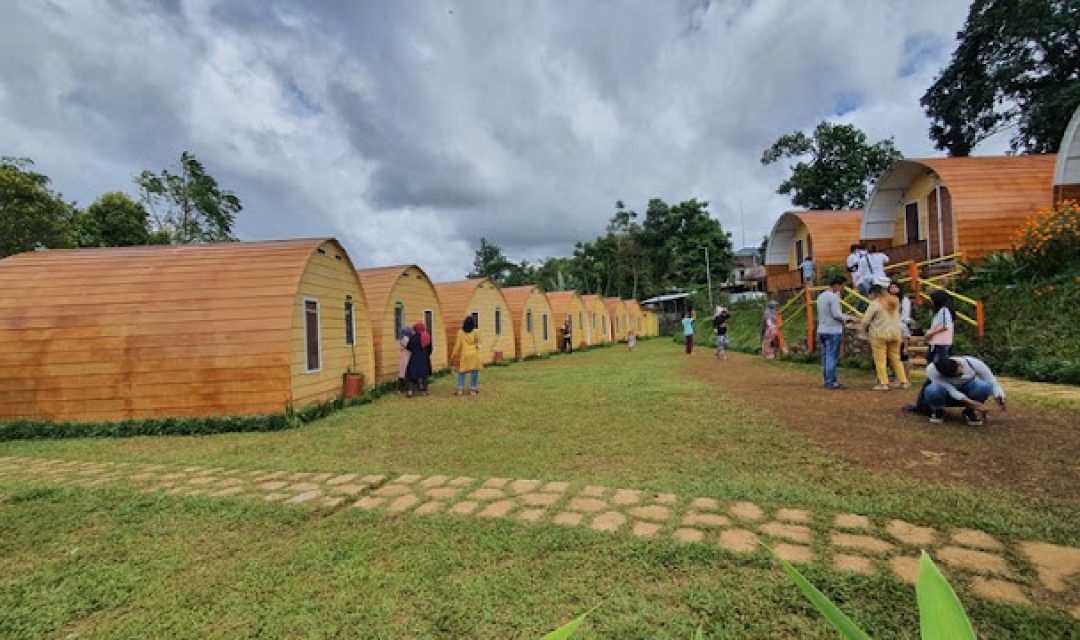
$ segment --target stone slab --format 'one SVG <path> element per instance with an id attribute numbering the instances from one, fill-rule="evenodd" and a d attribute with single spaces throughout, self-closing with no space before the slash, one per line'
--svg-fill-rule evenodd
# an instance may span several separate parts
<path id="1" fill-rule="evenodd" d="M 450 486 L 444 486 L 442 487 L 437 487 L 426 491 L 427 495 L 433 498 L 441 499 L 443 500 L 455 497 L 461 492 L 461 488 Z"/>
<path id="2" fill-rule="evenodd" d="M 655 537 L 661 529 L 661 525 L 649 522 L 639 521 L 635 521 L 632 528 L 632 533 L 636 536 L 648 538 Z"/>
<path id="3" fill-rule="evenodd" d="M 684 516 L 682 524 L 689 527 L 695 527 L 716 528 L 730 525 L 731 521 L 726 517 L 722 515 L 713 513 L 707 513 L 691 512 Z"/>
<path id="4" fill-rule="evenodd" d="M 513 493 L 520 494 L 528 493 L 534 491 L 541 486 L 540 480 L 522 479 L 513 481 L 509 484 L 509 488 Z"/>
<path id="5" fill-rule="evenodd" d="M 738 553 L 746 553 L 754 551 L 758 546 L 757 537 L 753 532 L 743 529 L 728 529 L 721 532 L 719 538 L 719 543 L 722 548 Z"/>
<path id="6" fill-rule="evenodd" d="M 838 571 L 859 573 L 865 575 L 873 575 L 874 571 L 874 565 L 873 561 L 866 557 L 855 555 L 836 553 L 833 558 L 833 562 L 834 566 Z"/>
<path id="7" fill-rule="evenodd" d="M 479 507 L 479 503 L 472 501 L 463 501 L 455 504 L 451 507 L 450 512 L 456 514 L 463 515 L 472 513 Z"/>
<path id="8" fill-rule="evenodd" d="M 572 512 L 564 511 L 555 515 L 552 521 L 556 524 L 568 526 L 576 526 L 580 524 L 582 520 L 582 514 Z"/>
<path id="9" fill-rule="evenodd" d="M 792 563 L 808 563 L 812 561 L 814 556 L 812 549 L 808 546 L 785 543 L 782 543 L 775 546 L 774 550 L 778 557 Z"/>
<path id="10" fill-rule="evenodd" d="M 671 516 L 671 511 L 668 507 L 657 505 L 647 505 L 649 506 L 636 507 L 629 510 L 630 515 L 639 519 L 660 522 L 666 521 Z"/>
<path id="11" fill-rule="evenodd" d="M 562 481 L 553 481 L 545 484 L 540 490 L 544 492 L 555 493 L 564 493 L 569 489 L 570 483 Z"/>
<path id="12" fill-rule="evenodd" d="M 971 529 L 957 529 L 952 531 L 950 537 L 952 542 L 957 545 L 989 551 L 999 551 L 1003 550 L 1003 545 L 996 538 L 985 532 Z"/>
<path id="13" fill-rule="evenodd" d="M 445 503 L 438 501 L 428 501 L 418 507 L 413 512 L 418 515 L 429 515 L 437 513 L 445 508 Z"/>
<path id="14" fill-rule="evenodd" d="M 764 518 L 764 510 L 759 506 L 750 502 L 740 501 L 742 502 L 736 502 L 730 507 L 729 512 L 733 516 L 742 520 L 751 521 L 757 521 Z"/>
<path id="15" fill-rule="evenodd" d="M 872 526 L 870 519 L 866 516 L 855 514 L 838 514 L 834 520 L 834 524 L 837 528 L 853 530 L 869 530 Z"/>
<path id="16" fill-rule="evenodd" d="M 673 538 L 677 541 L 687 543 L 694 543 L 704 541 L 704 532 L 700 530 L 691 528 L 684 528 L 677 528 L 672 534 Z"/>
<path id="17" fill-rule="evenodd" d="M 937 550 L 934 558 L 951 566 L 961 567 L 975 572 L 985 574 L 989 573 L 1001 575 L 1011 575 L 1012 573 L 1006 561 L 1002 556 L 986 552 L 955 546 L 947 546 Z"/>
<path id="18" fill-rule="evenodd" d="M 716 499 L 700 497 L 693 499 L 690 503 L 690 508 L 700 511 L 715 511 L 719 510 L 719 503 Z"/>
<path id="19" fill-rule="evenodd" d="M 549 493 L 527 493 L 520 496 L 520 498 L 525 505 L 532 507 L 551 506 L 560 499 L 560 495 Z"/>
<path id="20" fill-rule="evenodd" d="M 487 504 L 478 514 L 479 517 L 490 518 L 499 518 L 506 517 L 516 506 L 515 500 L 502 500 Z"/>
<path id="21" fill-rule="evenodd" d="M 490 501 L 506 497 L 506 494 L 501 490 L 493 488 L 481 488 L 471 492 L 468 496 L 469 499 L 480 501 Z"/>
<path id="22" fill-rule="evenodd" d="M 894 538 L 904 544 L 921 547 L 927 547 L 935 544 L 937 537 L 937 532 L 934 528 L 918 526 L 902 520 L 892 520 L 886 526 L 886 531 Z"/>
<path id="23" fill-rule="evenodd" d="M 642 501 L 642 491 L 621 489 L 615 492 L 611 499 L 612 503 L 619 506 L 628 506 L 637 504 Z"/>
<path id="24" fill-rule="evenodd" d="M 608 511 L 595 517 L 590 524 L 590 528 L 595 530 L 612 532 L 618 530 L 628 519 L 621 513 L 614 511 Z"/>
<path id="25" fill-rule="evenodd" d="M 985 599 L 1011 604 L 1024 605 L 1031 605 L 1031 601 L 1025 594 L 1020 584 L 995 578 L 987 578 L 975 576 L 971 581 L 971 587 L 974 592 Z"/>
<path id="26" fill-rule="evenodd" d="M 410 494 L 400 496 L 394 499 L 387 507 L 388 510 L 392 512 L 403 512 L 408 510 L 420 502 L 420 499 L 415 495 L 410 493 Z"/>
<path id="27" fill-rule="evenodd" d="M 387 498 L 382 497 L 370 496 L 366 496 L 356 502 L 353 506 L 361 509 L 370 510 L 378 508 L 384 504 Z"/>
<path id="28" fill-rule="evenodd" d="M 884 554 L 893 551 L 895 548 L 893 544 L 875 537 L 865 535 L 834 532 L 831 538 L 832 543 L 834 546 L 858 550 L 870 553 L 879 554 Z"/>
<path id="29" fill-rule="evenodd" d="M 1072 547 L 1040 542 L 1027 541 L 1019 543 L 1019 547 L 1035 567 L 1039 580 L 1047 589 L 1056 593 L 1064 593 L 1068 588 L 1067 580 L 1071 577 L 1080 575 L 1080 549 Z"/>
<path id="30" fill-rule="evenodd" d="M 808 527 L 801 525 L 776 522 L 772 522 L 761 526 L 759 531 L 771 537 L 783 539 L 794 542 L 803 543 L 810 543 L 812 538 L 812 532 Z"/>
<path id="31" fill-rule="evenodd" d="M 294 495 L 293 497 L 286 501 L 286 504 L 298 504 L 306 502 L 315 498 L 321 495 L 321 492 L 317 490 L 310 490 Z"/>
<path id="32" fill-rule="evenodd" d="M 600 498 L 604 496 L 607 491 L 606 487 L 595 485 L 587 485 L 579 492 L 579 496 L 585 497 Z"/>
<path id="33" fill-rule="evenodd" d="M 782 508 L 777 510 L 776 515 L 776 520 L 797 523 L 809 523 L 812 518 L 811 514 L 808 510 L 792 508 Z"/>
<path id="34" fill-rule="evenodd" d="M 568 502 L 567 509 L 572 511 L 592 513 L 603 511 L 609 507 L 608 503 L 600 499 L 595 498 L 575 497 Z"/>

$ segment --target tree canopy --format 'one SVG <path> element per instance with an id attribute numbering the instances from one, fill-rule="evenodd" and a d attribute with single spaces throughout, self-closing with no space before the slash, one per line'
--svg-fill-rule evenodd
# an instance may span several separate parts
<path id="1" fill-rule="evenodd" d="M 143 199 L 153 212 L 157 226 L 168 234 L 171 242 L 178 244 L 208 242 L 232 241 L 236 239 L 232 233 L 236 215 L 243 209 L 240 200 L 233 192 L 221 189 L 199 160 L 192 154 L 186 151 L 181 154 L 179 172 L 174 172 L 164 168 L 158 175 L 146 170 L 134 179 L 142 191 Z"/>
<path id="2" fill-rule="evenodd" d="M 151 229 L 150 216 L 144 207 L 125 193 L 119 192 L 109 192 L 100 196 L 80 215 L 82 232 L 79 242 L 79 246 L 131 246 L 167 243 L 167 235 Z"/>
<path id="3" fill-rule="evenodd" d="M 796 206 L 812 209 L 849 209 L 862 207 L 865 203 L 870 185 L 891 165 L 903 157 L 890 138 L 869 144 L 865 133 L 852 125 L 831 123 L 823 121 L 815 129 L 811 136 L 799 131 L 781 136 L 763 153 L 761 164 L 768 165 L 789 157 L 800 159 L 791 168 L 791 175 L 777 188 L 777 193 L 789 195 Z"/>
<path id="4" fill-rule="evenodd" d="M 1017 129 L 1010 142 L 1012 149 L 1030 152 L 1056 152 L 1070 117 L 1080 103 L 1080 28 L 1077 21 L 1080 8 L 1076 0 L 974 0 L 964 26 L 957 35 L 958 45 L 950 61 L 920 100 L 931 121 L 930 134 L 937 147 L 954 156 L 967 156 L 979 142 L 996 133 L 1011 128 Z"/>
<path id="5" fill-rule="evenodd" d="M 33 162 L 26 158 L 2 157 L 0 161 L 0 258 L 10 255 L 42 248 L 66 248 L 75 246 L 75 207 L 49 188 L 50 181 L 48 177 L 33 170 Z"/>

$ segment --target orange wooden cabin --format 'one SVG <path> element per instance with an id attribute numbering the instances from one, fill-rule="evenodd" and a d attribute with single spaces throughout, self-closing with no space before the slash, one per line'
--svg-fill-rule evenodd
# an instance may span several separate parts
<path id="1" fill-rule="evenodd" d="M 520 359 L 529 356 L 553 352 L 558 348 L 553 313 L 547 296 L 539 287 L 532 285 L 501 288 L 509 306 L 515 339 L 516 349 L 515 358 Z"/>
<path id="2" fill-rule="evenodd" d="M 418 265 L 398 265 L 393 266 L 365 269 L 358 272 L 368 305 L 371 321 L 377 380 L 381 382 L 391 382 L 397 379 L 400 348 L 399 339 L 403 327 L 423 321 L 432 339 L 431 365 L 435 372 L 448 368 L 450 347 L 446 337 L 446 326 L 443 321 L 441 305 L 434 286 L 424 271 Z"/>
<path id="3" fill-rule="evenodd" d="M 556 333 L 558 334 L 557 347 L 563 348 L 562 328 L 568 318 L 571 322 L 573 347 L 578 348 L 590 344 L 586 327 L 588 321 L 585 302 L 582 296 L 576 291 L 561 291 L 546 293 L 555 321 Z"/>
<path id="4" fill-rule="evenodd" d="M 485 278 L 435 284 L 442 308 L 447 343 L 452 350 L 466 315 L 474 316 L 481 338 L 481 357 L 485 364 L 513 357 L 516 352 L 516 344 L 508 304 L 500 289 L 494 282 Z"/>
<path id="5" fill-rule="evenodd" d="M 196 245 L 36 251 L 0 260 L 0 419 L 45 419 L 67 421 L 110 421 L 119 419 L 281 413 L 290 401 L 298 408 L 339 396 L 346 370 L 362 373 L 370 382 L 374 374 L 370 329 L 363 291 L 349 257 L 336 239 L 314 239 Z"/>
<path id="6" fill-rule="evenodd" d="M 859 238 L 862 210 L 811 210 L 807 211 L 789 211 L 782 214 L 773 227 L 768 240 L 765 259 L 767 279 L 766 286 L 769 292 L 795 289 L 802 286 L 802 278 L 798 266 L 807 255 L 813 256 L 819 276 L 826 265 L 845 264 L 851 244 L 859 242 Z"/>
<path id="7" fill-rule="evenodd" d="M 887 250 L 892 262 L 912 259 L 918 261 L 948 256 L 961 251 L 966 259 L 976 259 L 991 252 L 1010 249 L 1014 235 L 1030 213 L 1052 205 L 1055 154 L 987 157 L 960 157 L 902 160 L 894 164 L 878 181 L 865 207 L 861 227 L 861 240 Z"/>

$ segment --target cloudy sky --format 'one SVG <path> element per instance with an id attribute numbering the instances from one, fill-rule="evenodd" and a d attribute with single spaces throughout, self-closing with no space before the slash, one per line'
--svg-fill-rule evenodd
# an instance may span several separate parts
<path id="1" fill-rule="evenodd" d="M 875 139 L 892 136 L 907 157 L 935 155 L 918 99 L 950 55 L 967 10 L 967 0 L 547 0 L 350 0 L 305 2 L 256 0 L 5 0 L 0 32 L 0 155 L 29 156 L 65 196 L 86 205 L 105 190 L 135 191 L 132 175 L 173 165 L 183 149 L 195 153 L 224 187 L 235 191 L 245 204 L 237 228 L 242 239 L 332 235 L 342 240 L 359 266 L 417 261 L 440 281 L 465 275 L 479 236 L 489 237 L 515 260 L 569 254 L 574 242 L 600 234 L 618 198 L 641 212 L 648 198 L 702 198 L 738 244 L 756 244 L 790 202 L 773 192 L 787 169 L 759 164 L 760 153 L 780 135 L 828 120 L 855 123 Z"/>

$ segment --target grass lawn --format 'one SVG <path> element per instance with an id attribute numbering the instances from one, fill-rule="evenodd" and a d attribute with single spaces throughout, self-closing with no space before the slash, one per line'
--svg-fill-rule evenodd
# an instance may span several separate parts
<path id="1" fill-rule="evenodd" d="M 132 489 L 62 487 L 0 478 L 0 637 L 165 637 L 536 637 L 600 602 L 580 638 L 688 637 L 700 624 L 710 637 L 836 637 L 763 553 L 736 556 L 717 547 L 603 534 L 583 529 L 437 516 L 415 517 L 346 509 L 329 514 L 315 509 L 207 498 L 140 494 Z M 841 510 L 948 527 L 976 527 L 1004 537 L 1075 544 L 1080 532 L 1077 504 L 868 473 L 810 441 L 734 394 L 691 376 L 669 340 L 643 342 L 633 355 L 619 346 L 484 371 L 477 399 L 450 398 L 450 379 L 438 380 L 429 398 L 385 398 L 292 431 L 221 436 L 15 442 L 0 443 L 0 457 L 10 455 L 296 471 L 440 474 L 556 480 L 755 502 L 767 507 L 798 505 L 814 511 L 816 529 Z M 912 589 L 880 572 L 876 576 L 842 575 L 817 562 L 806 569 L 809 576 L 877 637 L 917 637 Z M 1076 621 L 1061 611 L 994 604 L 960 592 L 983 637 L 1062 637 L 1078 632 Z"/>

